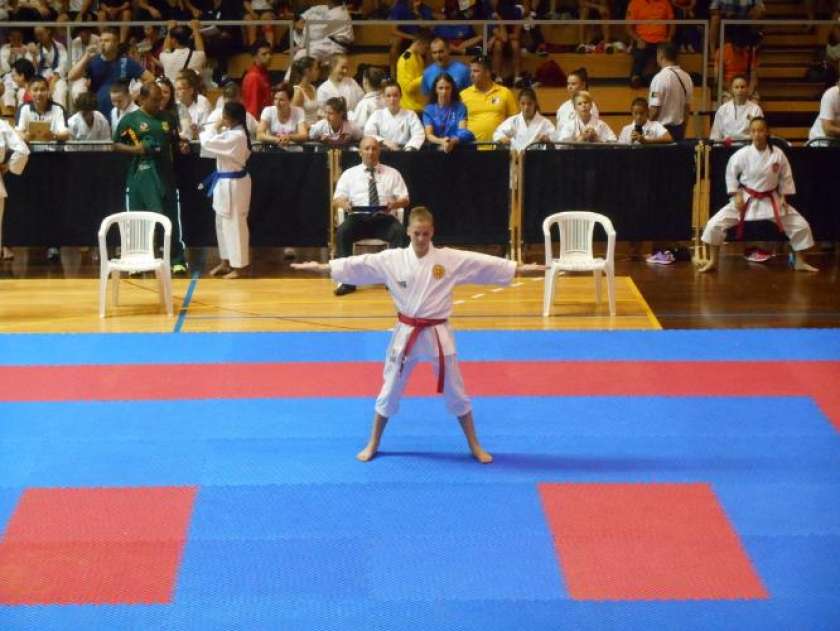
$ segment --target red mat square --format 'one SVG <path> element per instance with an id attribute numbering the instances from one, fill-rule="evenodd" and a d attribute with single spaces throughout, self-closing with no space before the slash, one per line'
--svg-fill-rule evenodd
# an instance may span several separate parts
<path id="1" fill-rule="evenodd" d="M 28 489 L 23 493 L 0 544 L 0 604 L 129 604 L 170 602 L 196 493 L 196 487 L 140 487 L 136 488 L 44 489 Z"/>
<path id="2" fill-rule="evenodd" d="M 554 540 L 556 552 L 572 598 L 583 600 L 681 600 L 704 599 L 764 599 L 768 595 L 710 486 L 703 483 L 680 484 L 564 484 L 542 483 L 539 487 L 543 506 Z"/>

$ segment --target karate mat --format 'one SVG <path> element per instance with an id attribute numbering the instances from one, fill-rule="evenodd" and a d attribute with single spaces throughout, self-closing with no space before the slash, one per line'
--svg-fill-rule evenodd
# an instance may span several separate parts
<path id="1" fill-rule="evenodd" d="M 433 391 L 429 370 L 416 375 L 400 414 L 389 423 L 378 459 L 366 465 L 352 459 L 367 435 L 387 333 L 0 335 L 0 629 L 10 629 L 681 629 L 837 629 L 840 616 L 840 358 L 840 332 L 834 330 L 573 332 L 458 332 L 457 338 L 480 437 L 497 462 L 483 467 L 467 457 L 460 431 Z"/>

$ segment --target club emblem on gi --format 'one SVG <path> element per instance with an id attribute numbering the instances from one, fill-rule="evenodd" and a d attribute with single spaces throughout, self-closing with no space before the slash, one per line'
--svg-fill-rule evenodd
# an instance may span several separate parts
<path id="1" fill-rule="evenodd" d="M 445 275 L 445 269 L 442 265 L 436 264 L 432 270 L 432 274 L 435 279 L 438 280 L 442 279 Z"/>
<path id="2" fill-rule="evenodd" d="M 162 121 L 161 125 L 164 132 L 169 132 L 169 125 L 167 121 Z"/>
<path id="3" fill-rule="evenodd" d="M 143 122 L 139 124 L 139 130 L 142 132 L 148 131 L 149 127 L 147 123 Z"/>

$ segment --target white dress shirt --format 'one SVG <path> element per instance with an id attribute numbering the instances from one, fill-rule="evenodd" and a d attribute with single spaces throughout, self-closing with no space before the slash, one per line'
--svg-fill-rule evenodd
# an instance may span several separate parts
<path id="1" fill-rule="evenodd" d="M 664 125 L 679 125 L 684 123 L 686 103 L 690 106 L 694 88 L 691 77 L 677 65 L 672 65 L 661 69 L 654 77 L 650 86 L 650 95 L 649 102 L 650 106 L 659 108 L 657 120 Z"/>
<path id="2" fill-rule="evenodd" d="M 425 132 L 423 126 L 415 112 L 401 108 L 395 115 L 387 107 L 374 111 L 368 120 L 364 128 L 364 134 L 375 138 L 380 142 L 387 141 L 399 144 L 402 148 L 419 150 L 425 142 Z"/>
<path id="3" fill-rule="evenodd" d="M 344 171 L 338 179 L 333 199 L 345 198 L 350 201 L 351 206 L 370 206 L 369 183 L 371 175 L 363 163 Z M 397 200 L 408 198 L 408 190 L 402 176 L 396 169 L 380 163 L 375 166 L 373 176 L 375 181 L 380 204 L 385 205 Z"/>

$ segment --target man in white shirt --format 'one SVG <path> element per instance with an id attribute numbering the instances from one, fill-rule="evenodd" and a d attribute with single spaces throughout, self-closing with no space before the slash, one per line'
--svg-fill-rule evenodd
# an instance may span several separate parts
<path id="1" fill-rule="evenodd" d="M 16 129 L 27 143 L 32 140 L 65 141 L 69 139 L 70 133 L 67 127 L 63 107 L 50 101 L 49 82 L 42 76 L 36 76 L 29 82 L 29 90 L 32 97 L 32 102 L 23 104 L 19 109 L 16 124 Z M 44 136 L 35 137 L 35 132 L 29 127 L 32 122 L 49 123 L 49 128 Z"/>
<path id="2" fill-rule="evenodd" d="M 826 90 L 821 99 L 820 110 L 818 115 L 809 133 L 809 139 L 824 138 L 840 139 L 840 79 L 838 84 Z"/>
<path id="3" fill-rule="evenodd" d="M 650 86 L 650 118 L 661 123 L 669 132 L 675 141 L 682 140 L 685 136 L 686 125 L 691 115 L 691 103 L 694 87 L 691 77 L 678 66 L 676 48 L 673 44 L 668 43 L 657 46 L 657 62 L 661 69 L 654 77 Z"/>
<path id="4" fill-rule="evenodd" d="M 522 264 L 489 255 L 446 248 L 437 248 L 433 245 L 434 223 L 431 213 L 423 206 L 411 210 L 407 233 L 411 242 L 408 248 L 390 249 L 379 253 L 336 259 L 324 264 L 313 261 L 292 265 L 297 270 L 327 272 L 340 282 L 385 283 L 398 311 L 398 318 L 386 356 L 383 385 L 376 402 L 373 425 L 368 443 L 355 457 L 362 462 L 370 461 L 377 453 L 381 437 L 389 418 L 398 412 L 400 399 L 413 369 L 419 361 L 430 361 L 437 376 L 437 392 L 443 394 L 448 410 L 457 417 L 466 438 L 471 455 L 482 464 L 492 463 L 493 457 L 481 447 L 476 435 L 470 400 L 466 392 L 457 359 L 453 333 L 448 321 L 453 309 L 452 293 L 456 285 L 469 283 L 509 285 L 516 272 L 544 271 L 544 265 Z"/>
<path id="5" fill-rule="evenodd" d="M 164 70 L 164 75 L 174 83 L 180 71 L 186 68 L 192 69 L 200 76 L 205 67 L 207 59 L 204 50 L 204 44 L 198 20 L 191 20 L 190 25 L 195 48 L 190 47 L 191 36 L 184 27 L 176 26 L 176 22 L 170 21 L 167 25 L 167 34 L 159 58 Z"/>
<path id="6" fill-rule="evenodd" d="M 350 70 L 349 60 L 345 54 L 334 55 L 330 60 L 330 73 L 327 79 L 316 89 L 316 100 L 323 109 L 328 99 L 335 97 L 343 97 L 348 112 L 352 111 L 363 97 L 365 93 L 355 80 L 349 76 Z"/>
<path id="7" fill-rule="evenodd" d="M 203 128 L 210 113 L 209 101 L 199 99 L 193 83 L 186 76 L 176 79 L 175 90 L 181 122 L 181 136 L 188 140 L 197 139 L 199 131 Z"/>
<path id="8" fill-rule="evenodd" d="M 67 99 L 68 87 L 66 78 L 69 68 L 69 58 L 67 50 L 63 44 L 55 40 L 52 30 L 46 27 L 39 26 L 34 28 L 34 34 L 36 41 L 29 45 L 30 53 L 36 68 L 36 73 L 47 79 L 50 86 L 52 100 L 63 107 L 67 107 Z"/>
<path id="9" fill-rule="evenodd" d="M 392 211 L 409 206 L 408 190 L 400 173 L 396 169 L 379 163 L 380 149 L 377 138 L 365 136 L 358 147 L 363 163 L 343 172 L 337 183 L 333 199 L 333 209 L 343 208 L 345 212 L 345 221 L 336 229 L 336 258 L 351 256 L 353 243 L 359 239 L 375 238 L 387 241 L 390 247 L 399 247 L 403 243 L 404 228 Z M 355 291 L 355 285 L 341 284 L 334 290 L 337 297 Z"/>
<path id="10" fill-rule="evenodd" d="M 368 119 L 364 128 L 365 135 L 373 137 L 385 147 L 391 150 L 419 150 L 425 141 L 425 132 L 423 126 L 415 112 L 401 108 L 400 104 L 402 93 L 399 84 L 395 82 L 386 83 L 383 91 L 385 107 L 374 112 Z"/>
<path id="11" fill-rule="evenodd" d="M 128 84 L 123 81 L 116 81 L 110 85 L 110 99 L 113 106 L 110 112 L 110 128 L 115 131 L 122 117 L 131 112 L 135 111 L 139 108 L 131 97 Z"/>

